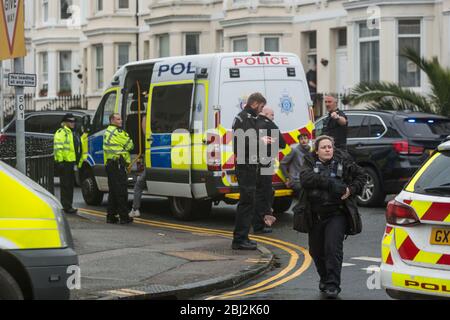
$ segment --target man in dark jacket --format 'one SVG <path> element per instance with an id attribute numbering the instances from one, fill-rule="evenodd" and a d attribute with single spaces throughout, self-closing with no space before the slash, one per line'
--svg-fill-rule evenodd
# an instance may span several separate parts
<path id="1" fill-rule="evenodd" d="M 258 116 L 257 124 L 259 131 L 259 136 L 267 138 L 260 142 L 259 146 L 260 163 L 256 194 L 256 214 L 253 220 L 253 228 L 255 234 L 266 234 L 272 232 L 271 226 L 267 225 L 265 218 L 272 216 L 272 211 L 274 196 L 273 184 L 272 183 L 274 171 L 274 165 L 275 161 L 278 157 L 279 151 L 286 148 L 286 143 L 278 127 L 274 122 L 275 118 L 274 111 L 266 106 Z"/>
<path id="2" fill-rule="evenodd" d="M 343 243 L 345 235 L 348 234 L 349 225 L 348 220 L 349 201 L 363 190 L 364 182 L 364 170 L 356 165 L 347 154 L 335 148 L 333 138 L 326 136 L 321 136 L 315 142 L 315 154 L 304 158 L 305 162 L 301 170 L 300 177 L 302 185 L 306 192 L 306 200 L 311 211 L 312 223 L 309 234 L 310 253 L 316 265 L 320 278 L 320 290 L 325 293 L 328 298 L 337 298 L 340 292 L 341 276 L 343 257 Z"/>
<path id="3" fill-rule="evenodd" d="M 259 93 L 254 93 L 249 98 L 244 110 L 236 116 L 233 125 L 234 152 L 236 156 L 236 174 L 240 190 L 240 199 L 237 210 L 232 250 L 257 250 L 256 242 L 250 241 L 249 236 L 252 220 L 255 215 L 256 199 L 256 189 L 258 178 L 259 161 L 258 154 L 259 134 L 257 124 L 257 119 L 267 102 L 263 95 Z M 264 137 L 266 141 L 269 138 Z"/>
<path id="4" fill-rule="evenodd" d="M 344 112 L 338 108 L 338 101 L 335 97 L 331 96 L 325 96 L 325 104 L 327 109 L 329 113 L 328 117 L 324 120 L 324 127 L 323 134 L 329 136 L 333 138 L 335 142 L 335 147 L 339 149 L 345 150 L 347 149 L 348 123 L 348 119 Z"/>

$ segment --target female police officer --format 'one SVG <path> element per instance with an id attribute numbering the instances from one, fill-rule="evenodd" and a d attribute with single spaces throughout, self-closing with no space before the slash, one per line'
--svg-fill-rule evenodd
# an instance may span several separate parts
<path id="1" fill-rule="evenodd" d="M 316 140 L 314 153 L 305 157 L 305 161 L 300 174 L 300 181 L 307 195 L 303 198 L 308 204 L 312 222 L 309 232 L 309 239 L 310 253 L 314 261 L 320 277 L 320 290 L 329 298 L 337 298 L 341 290 L 341 273 L 343 258 L 343 243 L 346 234 L 354 234 L 361 231 L 355 232 L 351 217 L 351 211 L 359 217 L 353 198 L 362 191 L 364 184 L 364 171 L 351 160 L 348 155 L 335 148 L 333 138 L 326 136 L 321 136 Z"/>

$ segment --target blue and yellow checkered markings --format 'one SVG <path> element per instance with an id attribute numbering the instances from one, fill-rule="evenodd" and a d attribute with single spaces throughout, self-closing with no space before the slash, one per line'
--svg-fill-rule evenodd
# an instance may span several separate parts
<path id="1" fill-rule="evenodd" d="M 191 155 L 189 134 L 180 133 L 182 134 L 174 133 L 176 134 L 153 134 L 153 142 L 151 146 L 151 167 L 154 168 L 174 169 L 183 170 L 189 170 L 190 166 Z"/>
<path id="2" fill-rule="evenodd" d="M 153 168 L 172 168 L 171 154 L 172 142 L 172 134 L 152 134 L 153 141 L 151 147 L 151 163 Z"/>

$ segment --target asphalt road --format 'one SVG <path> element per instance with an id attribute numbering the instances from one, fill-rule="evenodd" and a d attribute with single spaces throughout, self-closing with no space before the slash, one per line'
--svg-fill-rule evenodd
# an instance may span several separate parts
<path id="1" fill-rule="evenodd" d="M 342 289 L 341 300 L 385 300 L 390 299 L 381 288 L 369 288 L 367 283 L 370 276 L 370 283 L 376 285 L 376 276 L 371 269 L 379 267 L 381 252 L 381 241 L 384 233 L 385 225 L 384 210 L 380 208 L 361 208 L 364 229 L 362 234 L 357 236 L 348 238 L 344 245 L 344 262 L 342 276 Z M 303 273 L 268 290 L 236 297 L 233 299 L 246 300 L 317 300 L 322 298 L 318 290 L 318 276 L 312 263 Z M 168 203 L 165 199 L 149 198 L 144 198 L 142 210 L 143 218 L 154 220 L 222 230 L 232 230 L 234 225 L 235 206 L 221 205 L 214 208 L 211 216 L 200 221 L 185 223 L 176 220 L 170 214 Z M 279 220 L 274 228 L 274 233 L 266 237 L 294 244 L 304 248 L 308 249 L 307 236 L 292 230 L 292 213 L 286 213 Z M 292 257 L 288 252 L 266 244 L 266 247 L 274 252 L 277 258 L 277 263 L 274 269 L 242 287 L 258 286 L 261 282 L 277 275 L 287 267 Z M 75 195 L 74 206 L 88 208 L 102 211 L 106 211 L 106 203 L 101 207 L 89 207 L 85 205 L 78 189 Z M 305 264 L 305 256 L 301 254 L 296 268 L 290 274 Z M 202 299 L 222 294 L 225 292 L 216 292 L 209 295 L 195 298 Z"/>

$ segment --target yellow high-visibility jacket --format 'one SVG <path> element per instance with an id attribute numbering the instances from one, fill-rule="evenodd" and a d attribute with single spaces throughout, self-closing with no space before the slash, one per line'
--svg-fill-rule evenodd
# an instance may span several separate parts
<path id="1" fill-rule="evenodd" d="M 89 135 L 88 133 L 84 133 L 81 137 L 81 157 L 79 162 L 78 167 L 81 168 L 84 162 L 88 159 L 89 153 L 89 147 L 88 143 L 89 141 L 88 139 Z"/>
<path id="2" fill-rule="evenodd" d="M 55 133 L 54 140 L 54 153 L 55 161 L 59 163 L 64 162 L 76 162 L 76 155 L 74 143 L 73 133 L 71 129 L 64 125 L 64 126 Z"/>
<path id="3" fill-rule="evenodd" d="M 111 124 L 107 129 L 104 136 L 103 143 L 104 159 L 106 164 L 108 160 L 116 160 L 122 157 L 128 165 L 131 163 L 130 151 L 134 149 L 134 144 L 132 140 L 129 136 L 127 132 Z"/>

